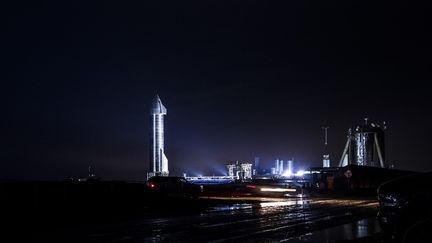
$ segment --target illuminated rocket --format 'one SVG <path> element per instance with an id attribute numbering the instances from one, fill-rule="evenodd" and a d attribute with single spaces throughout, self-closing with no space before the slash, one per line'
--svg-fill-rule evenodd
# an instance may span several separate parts
<path id="1" fill-rule="evenodd" d="M 164 150 L 164 117 L 167 113 L 167 110 L 162 103 L 158 95 L 156 95 L 152 102 L 151 111 L 151 131 L 150 165 L 148 175 L 148 179 L 152 176 L 168 176 L 169 173 L 168 168 L 168 161 L 165 155 Z"/>

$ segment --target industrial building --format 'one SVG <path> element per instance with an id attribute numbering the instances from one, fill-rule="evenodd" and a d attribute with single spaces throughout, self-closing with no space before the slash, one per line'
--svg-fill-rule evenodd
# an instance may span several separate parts
<path id="1" fill-rule="evenodd" d="M 152 102 L 151 109 L 151 127 L 150 134 L 150 162 L 149 171 L 147 174 L 147 178 L 154 176 L 169 176 L 168 164 L 168 160 L 164 152 L 164 117 L 167 113 L 167 109 L 165 107 L 162 103 L 158 95 L 156 95 Z"/>
<path id="2" fill-rule="evenodd" d="M 260 162 L 260 158 L 256 156 L 253 163 L 245 163 L 235 162 L 227 164 L 227 172 L 228 176 L 236 179 L 265 178 L 286 178 L 298 176 L 298 171 L 294 172 L 294 168 L 293 164 L 294 160 L 293 158 L 289 159 L 286 161 L 279 159 L 275 159 L 272 167 L 268 168 L 263 167 Z M 249 175 L 249 171 L 251 171 L 251 175 Z"/>
<path id="3" fill-rule="evenodd" d="M 228 171 L 228 176 L 234 179 L 241 180 L 253 179 L 252 178 L 252 163 L 241 163 L 238 161 L 226 165 L 228 166 L 227 167 Z"/>
<path id="4" fill-rule="evenodd" d="M 353 129 L 349 128 L 347 139 L 341 158 L 337 167 L 328 167 L 326 161 L 328 153 L 324 154 L 323 167 L 311 167 L 310 171 L 312 183 L 318 190 L 352 192 L 359 192 L 373 195 L 380 184 L 386 181 L 404 175 L 411 174 L 414 172 L 393 169 L 391 166 L 386 166 L 385 155 L 385 133 L 386 127 L 385 123 L 381 126 L 376 123 L 370 123 L 366 117 L 364 123 L 357 126 Z M 325 144 L 327 147 L 327 140 Z"/>

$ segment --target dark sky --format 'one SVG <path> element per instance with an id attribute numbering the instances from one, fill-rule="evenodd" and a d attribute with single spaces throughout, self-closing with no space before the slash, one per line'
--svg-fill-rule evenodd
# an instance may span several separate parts
<path id="1" fill-rule="evenodd" d="M 242 1 L 147 1 L 77 2 L 29 2 L 3 6 L 2 56 L 3 62 L 1 97 L 3 104 L 0 135 L 0 178 L 29 179 L 61 179 L 68 175 L 85 177 L 88 164 L 92 162 L 98 175 L 106 179 L 144 180 L 149 160 L 149 108 L 153 96 L 158 93 L 168 110 L 166 121 L 166 150 L 171 173 L 220 174 L 225 171 L 224 164 L 232 160 L 251 161 L 258 155 L 267 166 L 276 158 L 286 159 L 294 157 L 298 167 L 317 166 L 321 164 L 323 148 L 323 125 L 330 125 L 329 140 L 332 163 L 336 164 L 341 156 L 348 128 L 360 123 L 365 116 L 376 122 L 387 121 L 387 159 L 398 168 L 420 171 L 432 170 L 430 151 L 432 135 L 431 97 L 429 83 L 431 79 L 431 8 L 412 3 L 382 3 L 362 1 L 277 1 Z"/>

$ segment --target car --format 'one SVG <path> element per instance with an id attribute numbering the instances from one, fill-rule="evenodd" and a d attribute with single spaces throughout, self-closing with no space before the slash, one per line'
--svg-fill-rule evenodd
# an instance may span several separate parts
<path id="1" fill-rule="evenodd" d="M 172 176 L 156 176 L 148 179 L 147 184 L 148 188 L 151 193 L 155 193 L 161 196 L 183 197 L 187 197 L 194 198 L 198 197 L 201 189 L 200 186 L 191 183 L 187 181 L 184 177 Z"/>
<path id="2" fill-rule="evenodd" d="M 405 176 L 383 183 L 378 189 L 379 211 L 377 216 L 380 226 L 386 234 L 402 242 L 432 242 L 432 236 L 430 232 L 432 229 L 432 172 L 421 173 Z"/>

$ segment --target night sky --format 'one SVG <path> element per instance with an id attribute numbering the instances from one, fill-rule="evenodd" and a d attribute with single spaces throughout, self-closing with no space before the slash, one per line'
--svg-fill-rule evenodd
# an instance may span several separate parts
<path id="1" fill-rule="evenodd" d="M 105 179 L 144 180 L 149 162 L 149 113 L 152 98 L 158 93 L 168 110 L 165 122 L 166 153 L 172 174 L 224 174 L 226 162 L 238 160 L 251 162 L 257 155 L 268 168 L 275 158 L 286 159 L 294 157 L 297 168 L 321 165 L 323 149 L 323 125 L 329 125 L 329 147 L 332 164 L 338 164 L 346 139 L 347 129 L 361 123 L 366 116 L 376 122 L 387 121 L 387 160 L 398 168 L 419 171 L 432 171 L 431 150 L 432 140 L 431 92 L 428 84 L 431 80 L 431 8 L 406 2 L 399 4 L 393 1 L 386 4 L 375 1 L 280 1 L 250 1 L 140 1 L 136 3 L 120 1 L 89 3 L 55 1 L 51 2 L 30 2 L 3 6 L 2 65 L 0 140 L 0 179 L 40 179 L 59 180 L 68 176 L 85 177 L 89 163 L 95 165 L 97 175 Z"/>

